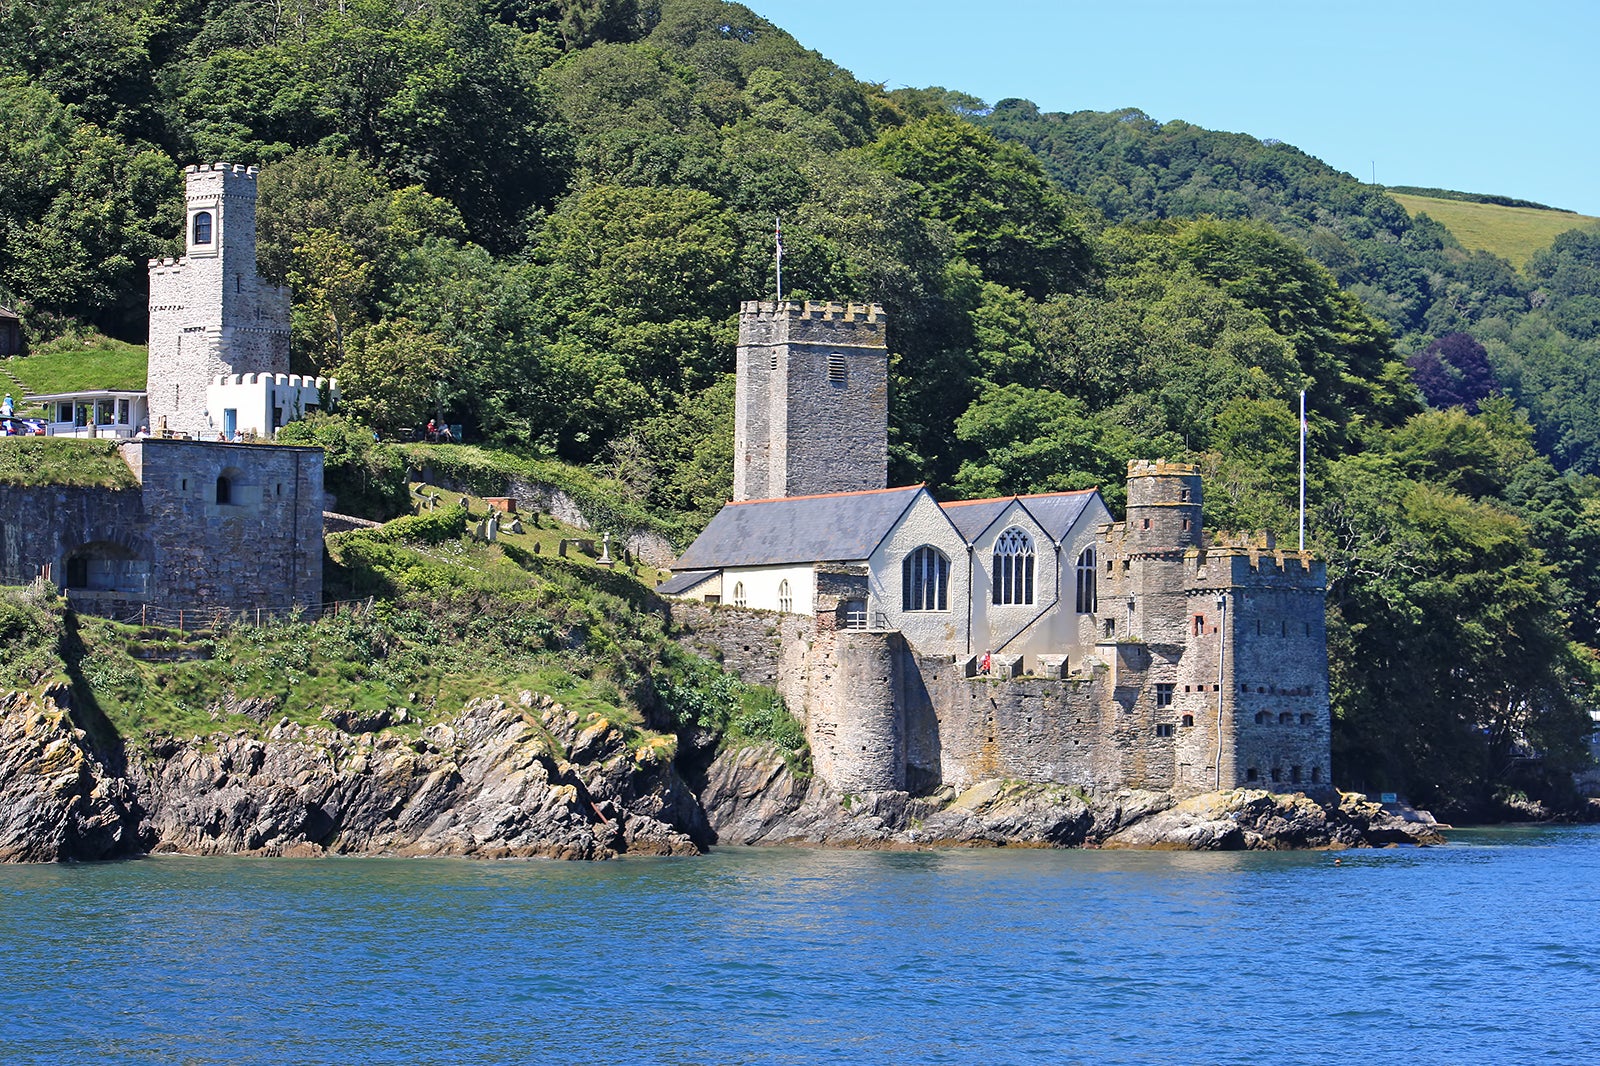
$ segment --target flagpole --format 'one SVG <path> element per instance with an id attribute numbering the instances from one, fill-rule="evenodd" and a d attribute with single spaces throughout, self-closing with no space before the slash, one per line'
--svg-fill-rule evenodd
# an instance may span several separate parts
<path id="1" fill-rule="evenodd" d="M 1300 391 L 1300 438 L 1299 461 L 1299 551 L 1305 551 L 1305 528 L 1306 442 L 1307 428 L 1305 408 L 1305 389 Z"/>
<path id="2" fill-rule="evenodd" d="M 781 268 L 783 249 L 781 239 L 781 214 L 775 217 L 775 260 L 776 282 L 776 299 L 782 302 L 782 266 Z"/>

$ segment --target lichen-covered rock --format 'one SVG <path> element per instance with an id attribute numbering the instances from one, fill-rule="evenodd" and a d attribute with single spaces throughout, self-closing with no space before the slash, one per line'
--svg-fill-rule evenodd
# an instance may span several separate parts
<path id="1" fill-rule="evenodd" d="M 1058 785 L 1001 780 L 982 781 L 964 790 L 945 787 L 928 796 L 913 797 L 904 793 L 838 794 L 817 780 L 797 780 L 770 748 L 724 751 L 711 763 L 701 799 L 719 844 L 804 844 L 883 847 L 988 846 L 1072 847 L 1076 846 L 1196 850 L 1316 848 L 1443 842 L 1432 824 L 1394 815 L 1358 796 L 1343 796 L 1338 804 L 1325 804 L 1305 795 L 1246 790 L 1211 793 L 1178 801 L 1167 793 L 1127 790 L 1101 796 Z"/>
<path id="2" fill-rule="evenodd" d="M 558 737 L 576 729 L 576 716 L 547 701 L 531 713 L 538 701 L 529 696 L 526 709 L 494 699 L 476 700 L 450 722 L 430 725 L 417 738 L 278 723 L 263 741 L 244 733 L 209 738 L 210 743 L 163 742 L 131 767 L 136 790 L 144 799 L 156 850 L 208 854 L 370 854 L 597 859 L 634 851 L 650 854 L 685 854 L 700 850 L 691 834 L 656 816 L 680 810 L 683 789 L 668 765 L 644 764 L 622 757 L 623 733 L 605 722 L 581 731 L 582 752 L 570 750 Z"/>
<path id="3" fill-rule="evenodd" d="M 48 696 L 37 700 L 22 692 L 0 693 L 0 862 L 45 862 L 122 857 L 143 850 L 136 800 L 126 782 L 112 773 L 100 760 L 84 732 L 73 725 L 68 715 Z"/>

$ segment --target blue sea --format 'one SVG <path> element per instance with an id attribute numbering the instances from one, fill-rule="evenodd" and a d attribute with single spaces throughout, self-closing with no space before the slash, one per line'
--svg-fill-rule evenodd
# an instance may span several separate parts
<path id="1" fill-rule="evenodd" d="M 264 860 L 161 857 L 114 864 L 0 868 L 0 1063 L 562 1063 L 1592 1063 L 1600 1060 L 1600 827 L 1456 831 L 1447 847 L 1323 853 L 1216 854 L 1001 850 L 915 852 L 725 849 L 697 859 L 638 859 L 599 864 L 370 859 Z"/>

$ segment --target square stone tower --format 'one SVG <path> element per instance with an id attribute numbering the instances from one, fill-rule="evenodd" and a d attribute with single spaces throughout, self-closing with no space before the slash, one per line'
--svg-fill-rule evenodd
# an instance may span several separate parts
<path id="1" fill-rule="evenodd" d="M 186 255 L 176 260 L 150 260 L 149 335 L 147 391 L 152 427 L 209 438 L 223 427 L 213 425 L 207 411 L 207 387 L 217 375 L 289 373 L 290 300 L 286 288 L 269 285 L 256 273 L 257 167 L 220 164 L 186 167 Z"/>
<path id="2" fill-rule="evenodd" d="M 887 483 L 888 359 L 883 308 L 875 304 L 748 301 L 741 306 L 735 423 L 734 497 L 735 501 L 885 488 Z"/>

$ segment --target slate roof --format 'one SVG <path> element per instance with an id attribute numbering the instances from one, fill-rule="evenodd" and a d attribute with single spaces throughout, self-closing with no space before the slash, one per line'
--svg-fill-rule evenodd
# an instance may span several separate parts
<path id="1" fill-rule="evenodd" d="M 727 503 L 677 562 L 676 572 L 727 567 L 866 560 L 899 517 L 925 489 L 919 486 Z"/>
<path id="2" fill-rule="evenodd" d="M 1054 541 L 1062 541 L 1099 490 L 1089 489 L 1068 492 L 1015 496 L 973 501 L 954 501 L 940 505 L 969 545 L 1015 501 L 1019 501 Z"/>
<path id="3" fill-rule="evenodd" d="M 710 570 L 692 570 L 675 573 L 674 576 L 658 585 L 655 590 L 660 595 L 679 595 L 687 592 L 718 574 L 720 570 L 712 569 Z"/>

